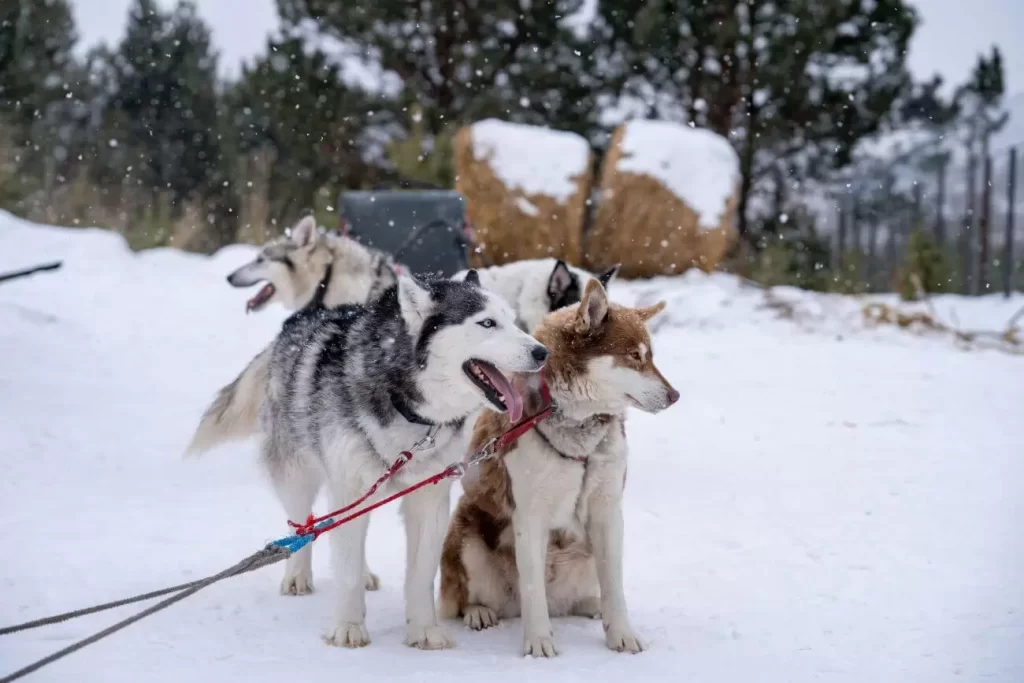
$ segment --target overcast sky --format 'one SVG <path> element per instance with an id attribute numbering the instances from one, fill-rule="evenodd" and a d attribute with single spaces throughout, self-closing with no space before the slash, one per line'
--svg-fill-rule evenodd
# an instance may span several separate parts
<path id="1" fill-rule="evenodd" d="M 941 73 L 949 84 L 958 84 L 966 78 L 979 52 L 988 50 L 996 43 L 1004 53 L 1008 91 L 1011 95 L 1024 90 L 1024 0 L 910 0 L 922 15 L 922 25 L 916 33 L 910 50 L 909 63 L 916 76 L 923 78 L 935 72 Z M 227 74 L 237 73 L 239 63 L 262 51 L 267 34 L 277 26 L 275 0 L 196 0 L 200 13 L 212 28 L 216 45 L 221 54 L 222 70 Z M 123 32 L 129 0 L 72 0 L 83 48 L 101 41 L 116 42 Z M 173 0 L 159 0 L 164 6 L 173 6 Z M 352 2 L 375 0 L 346 0 Z"/>

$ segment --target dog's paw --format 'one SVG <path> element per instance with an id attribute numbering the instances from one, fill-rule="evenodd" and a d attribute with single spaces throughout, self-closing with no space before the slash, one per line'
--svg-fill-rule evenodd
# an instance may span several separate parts
<path id="1" fill-rule="evenodd" d="M 377 575 L 368 571 L 364 574 L 365 590 L 370 591 L 378 591 L 380 586 L 380 581 Z"/>
<path id="2" fill-rule="evenodd" d="M 424 650 L 431 650 L 450 649 L 455 647 L 456 643 L 444 627 L 438 625 L 422 626 L 414 626 L 410 624 L 407 628 L 405 643 L 409 646 Z"/>
<path id="3" fill-rule="evenodd" d="M 481 630 L 495 626 L 500 622 L 497 612 L 488 607 L 480 605 L 472 605 L 465 608 L 464 622 L 468 627 L 474 630 Z"/>
<path id="4" fill-rule="evenodd" d="M 573 606 L 572 615 L 594 619 L 601 619 L 601 610 L 600 599 L 596 597 L 588 597 L 580 600 Z"/>
<path id="5" fill-rule="evenodd" d="M 353 648 L 364 647 L 370 643 L 370 639 L 365 624 L 361 623 L 346 622 L 338 625 L 332 633 L 326 635 L 324 638 L 325 643 L 332 646 Z"/>
<path id="6" fill-rule="evenodd" d="M 523 655 L 529 657 L 542 657 L 549 658 L 557 656 L 559 653 L 554 643 L 553 636 L 550 634 L 540 636 L 533 636 L 529 635 L 525 636 L 523 646 Z"/>
<path id="7" fill-rule="evenodd" d="M 642 641 L 638 638 L 629 626 L 613 626 L 606 628 L 606 644 L 609 649 L 619 652 L 635 654 L 641 652 L 646 648 Z"/>
<path id="8" fill-rule="evenodd" d="M 287 572 L 282 581 L 280 589 L 281 594 L 293 596 L 311 594 L 314 590 L 313 581 L 311 572 L 300 572 L 293 574 Z"/>

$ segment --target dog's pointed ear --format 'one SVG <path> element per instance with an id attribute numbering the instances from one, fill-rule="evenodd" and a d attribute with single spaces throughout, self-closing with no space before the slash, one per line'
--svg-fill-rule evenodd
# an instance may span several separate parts
<path id="1" fill-rule="evenodd" d="M 573 276 L 566 263 L 558 259 L 550 275 L 547 289 L 550 299 L 554 302 L 561 300 L 572 285 L 573 281 Z"/>
<path id="2" fill-rule="evenodd" d="M 477 287 L 481 286 L 478 272 L 474 269 L 470 269 L 466 274 L 463 281 Z"/>
<path id="3" fill-rule="evenodd" d="M 607 289 L 610 283 L 617 275 L 622 264 L 616 264 L 598 275 L 598 279 L 605 288 Z"/>
<path id="4" fill-rule="evenodd" d="M 315 218 L 310 214 L 301 220 L 289 231 L 290 238 L 297 246 L 304 247 L 313 243 L 318 235 Z"/>
<path id="5" fill-rule="evenodd" d="M 606 292 L 603 287 L 597 280 L 592 279 L 587 282 L 584 294 L 578 306 L 576 317 L 576 324 L 577 330 L 584 333 L 598 330 L 604 323 L 607 317 L 609 305 Z"/>
<path id="6" fill-rule="evenodd" d="M 667 305 L 666 301 L 662 300 L 657 303 L 650 306 L 634 309 L 642 321 L 646 323 L 660 312 L 665 309 Z"/>
<path id="7" fill-rule="evenodd" d="M 401 273 L 397 278 L 397 296 L 402 316 L 408 328 L 410 335 L 414 337 L 418 336 L 424 322 L 433 310 L 431 292 L 410 276 Z"/>

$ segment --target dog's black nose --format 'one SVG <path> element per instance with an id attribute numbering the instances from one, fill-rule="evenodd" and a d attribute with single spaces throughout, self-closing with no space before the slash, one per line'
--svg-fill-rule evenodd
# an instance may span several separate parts
<path id="1" fill-rule="evenodd" d="M 531 352 L 533 359 L 540 363 L 544 362 L 548 358 L 550 354 L 549 350 L 545 347 L 541 345 L 536 345 L 538 346 L 534 346 Z"/>
<path id="2" fill-rule="evenodd" d="M 226 279 L 229 284 L 233 285 L 233 277 L 234 273 L 227 275 Z"/>

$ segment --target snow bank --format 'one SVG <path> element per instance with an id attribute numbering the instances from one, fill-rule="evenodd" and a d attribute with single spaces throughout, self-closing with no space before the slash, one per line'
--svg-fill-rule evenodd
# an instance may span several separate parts
<path id="1" fill-rule="evenodd" d="M 578 178 L 589 173 L 590 147 L 585 139 L 573 133 L 491 119 L 472 124 L 472 145 L 476 159 L 488 163 L 500 180 L 510 189 L 517 189 L 528 195 L 545 195 L 565 204 L 579 192 Z"/>
<path id="2" fill-rule="evenodd" d="M 612 292 L 614 297 L 627 304 L 648 305 L 661 299 L 667 300 L 668 308 L 655 324 L 660 327 L 712 331 L 760 331 L 781 326 L 789 333 L 799 332 L 821 338 L 856 338 L 915 348 L 923 344 L 953 348 L 953 339 L 947 334 L 922 330 L 901 330 L 891 326 L 873 326 L 865 323 L 863 310 L 867 304 L 880 303 L 907 313 L 927 313 L 936 317 L 939 322 L 967 331 L 1003 331 L 1011 319 L 1024 305 L 1024 294 L 1016 293 L 1009 298 L 996 293 L 980 297 L 966 297 L 959 295 L 935 295 L 930 302 L 907 303 L 895 294 L 877 294 L 857 296 L 820 293 L 784 286 L 765 289 L 726 273 L 691 270 L 681 276 L 632 282 Z M 1014 324 L 1020 334 L 1024 335 L 1024 317 Z"/>
<path id="3" fill-rule="evenodd" d="M 736 192 L 740 178 L 738 156 L 727 140 L 711 131 L 663 121 L 636 120 L 627 122 L 622 140 L 622 155 L 617 165 L 617 171 L 648 175 L 658 180 L 697 213 L 699 226 L 705 229 L 717 229 L 730 197 Z"/>

